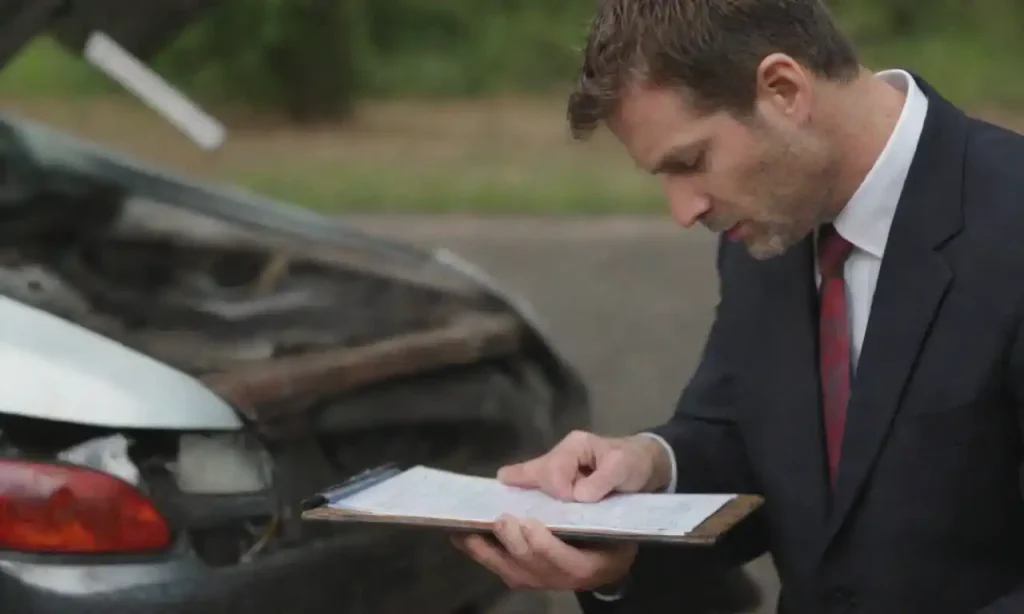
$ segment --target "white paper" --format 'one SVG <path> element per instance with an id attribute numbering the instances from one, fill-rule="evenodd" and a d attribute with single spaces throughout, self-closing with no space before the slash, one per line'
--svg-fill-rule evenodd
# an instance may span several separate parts
<path id="1" fill-rule="evenodd" d="M 332 508 L 376 514 L 452 520 L 492 522 L 504 513 L 523 518 L 534 518 L 552 529 L 587 530 L 668 537 L 685 536 L 737 495 L 731 494 L 614 494 L 597 503 L 566 502 L 552 498 L 539 491 L 509 487 L 494 479 L 458 474 L 417 465 L 394 477 L 332 504 Z"/>

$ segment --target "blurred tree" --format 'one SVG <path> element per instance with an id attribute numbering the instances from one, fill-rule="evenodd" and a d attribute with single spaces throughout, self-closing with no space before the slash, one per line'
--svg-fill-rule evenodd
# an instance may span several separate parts
<path id="1" fill-rule="evenodd" d="M 248 106 L 282 110 L 299 120 L 345 117 L 357 97 L 405 95 L 469 95 L 537 89 L 568 82 L 578 60 L 576 51 L 595 0 L 563 0 L 555 4 L 546 0 L 224 0 L 188 30 L 156 60 L 161 70 L 202 97 L 243 102 Z"/>
<path id="2" fill-rule="evenodd" d="M 203 19 L 190 27 L 158 61 L 175 80 L 205 98 L 216 98 L 281 111 L 301 121 L 346 117 L 356 98 L 403 95 L 460 96 L 533 91 L 567 86 L 573 77 L 586 26 L 597 0 L 221 0 Z M 868 57 L 883 63 L 910 61 L 960 74 L 957 87 L 964 93 L 1005 81 L 997 68 L 979 69 L 979 62 L 989 63 L 989 49 L 1019 49 L 1024 33 L 1024 0 L 825 0 Z M 1005 89 L 1012 98 L 1020 88 Z"/>
<path id="3" fill-rule="evenodd" d="M 248 105 L 284 111 L 292 120 L 307 121 L 343 117 L 350 112 L 356 91 L 353 29 L 359 22 L 354 11 L 361 0 L 225 0 L 193 26 L 159 58 L 160 67 L 208 96 L 243 101 Z"/>

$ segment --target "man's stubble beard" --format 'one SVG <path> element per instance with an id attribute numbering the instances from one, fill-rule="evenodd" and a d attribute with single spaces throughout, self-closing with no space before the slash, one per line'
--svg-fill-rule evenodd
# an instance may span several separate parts
<path id="1" fill-rule="evenodd" d="M 781 224 L 767 224 L 761 232 L 746 243 L 747 252 L 756 260 L 768 260 L 782 255 L 799 242 L 808 234 L 803 225 L 799 226 L 793 223 Z"/>
<path id="2" fill-rule="evenodd" d="M 809 143 L 782 142 L 778 142 L 763 155 L 759 170 L 763 186 L 758 192 L 762 195 L 764 216 L 758 223 L 764 231 L 747 244 L 748 253 L 757 260 L 768 260 L 782 255 L 822 225 L 834 220 L 833 189 L 838 172 L 838 160 L 823 148 L 818 148 Z"/>
<path id="3" fill-rule="evenodd" d="M 763 231 L 747 243 L 747 249 L 751 256 L 758 260 L 766 260 L 781 256 L 794 246 L 798 244 L 823 224 L 832 221 L 826 206 L 829 191 L 816 189 L 800 194 L 790 194 L 786 200 L 776 202 L 775 211 L 781 211 L 771 220 L 760 221 Z"/>

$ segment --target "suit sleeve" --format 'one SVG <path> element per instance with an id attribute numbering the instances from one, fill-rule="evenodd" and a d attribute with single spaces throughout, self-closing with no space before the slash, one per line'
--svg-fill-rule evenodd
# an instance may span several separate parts
<path id="1" fill-rule="evenodd" d="M 1013 396 L 1013 401 L 1017 409 L 1018 423 L 1022 439 L 1024 441 L 1024 324 L 1018 328 L 1010 354 L 1010 362 L 1007 374 Z M 1018 614 L 1024 611 L 1024 577 L 1021 577 L 1016 589 L 1011 593 L 1004 596 L 981 610 L 977 614 Z M 1020 461 L 1024 467 L 1024 457 Z"/>
<path id="2" fill-rule="evenodd" d="M 730 289 L 730 249 L 737 249 L 720 240 L 716 262 L 720 287 L 720 298 L 712 325 L 697 368 L 681 395 L 671 419 L 648 432 L 661 437 L 674 454 L 675 491 L 692 493 L 711 492 L 759 493 L 760 489 L 753 478 L 736 421 L 732 355 L 743 351 L 742 340 L 733 338 L 735 327 L 730 324 L 736 310 Z M 590 593 L 577 594 L 585 614 L 605 614 L 640 611 L 687 611 L 712 598 L 727 599 L 741 596 L 731 584 L 746 579 L 737 567 L 767 551 L 767 541 L 760 510 L 728 534 L 717 547 L 708 550 L 664 547 L 642 547 L 632 571 L 628 587 L 619 599 L 603 600 Z"/>

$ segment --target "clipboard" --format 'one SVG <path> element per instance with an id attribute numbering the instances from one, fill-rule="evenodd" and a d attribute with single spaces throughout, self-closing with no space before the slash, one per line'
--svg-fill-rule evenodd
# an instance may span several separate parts
<path id="1" fill-rule="evenodd" d="M 381 524 L 405 527 L 432 528 L 454 533 L 490 534 L 493 530 L 493 522 L 485 521 L 376 513 L 336 508 L 331 506 L 401 474 L 405 469 L 394 463 L 388 463 L 356 474 L 343 482 L 303 500 L 301 518 L 306 521 L 320 521 Z M 627 541 L 650 544 L 697 546 L 713 546 L 728 532 L 763 505 L 763 497 L 751 494 L 734 494 L 731 499 L 709 515 L 693 529 L 681 535 L 664 535 L 659 533 L 594 530 L 561 526 L 551 527 L 552 534 L 570 543 Z"/>

